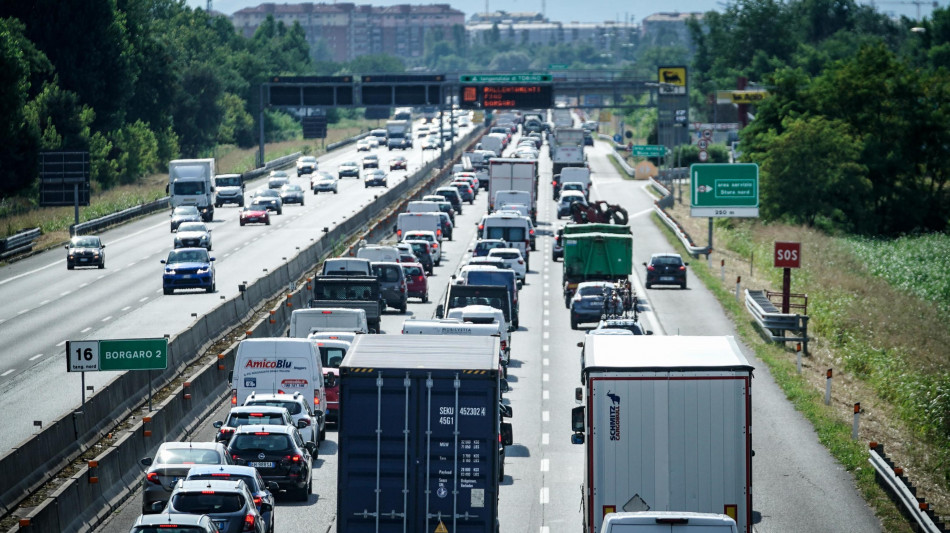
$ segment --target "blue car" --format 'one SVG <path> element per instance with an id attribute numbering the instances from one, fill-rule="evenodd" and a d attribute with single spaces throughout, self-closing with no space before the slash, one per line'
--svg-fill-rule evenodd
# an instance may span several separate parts
<path id="1" fill-rule="evenodd" d="M 167 295 L 173 293 L 175 289 L 205 289 L 209 294 L 216 290 L 214 264 L 215 258 L 210 256 L 207 250 L 203 248 L 180 248 L 170 252 L 167 259 L 161 261 L 165 266 L 163 276 L 163 292 Z"/>

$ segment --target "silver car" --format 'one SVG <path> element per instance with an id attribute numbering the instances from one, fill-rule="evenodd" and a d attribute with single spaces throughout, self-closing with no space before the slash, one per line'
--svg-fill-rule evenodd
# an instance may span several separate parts
<path id="1" fill-rule="evenodd" d="M 311 181 L 311 187 L 313 194 L 317 194 L 320 192 L 332 192 L 337 195 L 338 191 L 338 178 L 329 173 L 319 172 Z"/>
<path id="2" fill-rule="evenodd" d="M 284 184 L 280 190 L 280 197 L 283 204 L 297 203 L 303 206 L 305 201 L 305 195 L 303 190 L 299 185 L 293 184 Z"/>
<path id="3" fill-rule="evenodd" d="M 174 239 L 174 248 L 205 248 L 210 252 L 212 248 L 211 230 L 203 222 L 183 222 L 178 226 L 178 230 Z"/>

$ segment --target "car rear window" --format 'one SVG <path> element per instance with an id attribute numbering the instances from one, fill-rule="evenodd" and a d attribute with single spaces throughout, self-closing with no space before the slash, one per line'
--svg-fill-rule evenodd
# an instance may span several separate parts
<path id="1" fill-rule="evenodd" d="M 489 253 L 491 257 L 498 257 L 504 259 L 516 259 L 521 258 L 521 254 L 516 252 L 500 251 L 494 251 Z"/>
<path id="2" fill-rule="evenodd" d="M 423 271 L 420 267 L 414 266 L 405 266 L 404 269 L 407 276 L 423 276 Z"/>
<path id="3" fill-rule="evenodd" d="M 244 405 L 271 406 L 286 408 L 291 415 L 298 415 L 301 411 L 301 405 L 297 402 L 273 400 L 257 400 L 248 402 Z"/>
<path id="4" fill-rule="evenodd" d="M 367 284 L 362 284 L 350 283 L 346 285 L 326 284 L 319 284 L 314 289 L 314 298 L 318 300 L 369 300 L 374 299 L 374 286 Z"/>
<path id="5" fill-rule="evenodd" d="M 407 239 L 420 240 L 424 240 L 430 242 L 434 241 L 434 237 L 430 234 L 426 233 L 414 233 L 410 232 L 406 234 Z"/>
<path id="6" fill-rule="evenodd" d="M 291 442 L 289 436 L 283 433 L 270 433 L 262 432 L 261 434 L 253 433 L 236 434 L 229 446 L 230 450 L 239 452 L 246 451 L 277 452 L 291 449 Z"/>
<path id="7" fill-rule="evenodd" d="M 160 450 L 155 459 L 155 464 L 221 464 L 221 456 L 214 450 L 199 448 L 168 448 Z"/>
<path id="8" fill-rule="evenodd" d="M 667 256 L 654 257 L 652 261 L 654 265 L 669 265 L 678 266 L 682 264 L 681 257 Z"/>
<path id="9" fill-rule="evenodd" d="M 381 282 L 399 282 L 400 278 L 398 270 L 400 267 L 389 265 L 384 265 L 380 266 L 373 266 L 374 273 Z"/>
<path id="10" fill-rule="evenodd" d="M 582 296 L 596 296 L 594 295 L 600 296 L 604 294 L 604 289 L 601 287 L 592 286 L 594 287 L 584 287 L 580 288 L 578 292 Z"/>
<path id="11" fill-rule="evenodd" d="M 170 531 L 173 531 L 177 533 L 207 533 L 207 530 L 201 527 L 193 526 L 182 526 L 166 524 L 161 526 L 142 526 L 134 527 L 131 531 L 131 533 L 166 533 Z"/>
<path id="12" fill-rule="evenodd" d="M 494 227 L 489 227 L 488 230 L 487 238 L 504 240 L 509 242 L 518 241 L 525 241 L 525 229 L 522 227 L 502 227 L 496 226 Z"/>
<path id="13" fill-rule="evenodd" d="M 275 413 L 233 413 L 228 417 L 227 425 L 231 427 L 239 427 L 250 423 L 257 424 L 270 424 L 281 425 L 285 424 L 283 417 Z"/>
<path id="14" fill-rule="evenodd" d="M 227 473 L 206 473 L 204 474 L 188 475 L 187 480 L 216 480 L 235 481 L 239 480 L 244 481 L 247 486 L 253 491 L 257 491 L 261 485 L 254 477 L 237 474 Z"/>
<path id="15" fill-rule="evenodd" d="M 324 367 L 334 368 L 338 368 L 346 354 L 346 350 L 342 348 L 328 347 L 320 347 L 319 351 L 320 351 L 322 363 Z"/>
<path id="16" fill-rule="evenodd" d="M 184 492 L 175 494 L 172 500 L 173 507 L 180 512 L 191 514 L 232 513 L 240 511 L 244 508 L 244 499 L 240 493 L 213 491 L 203 491 L 201 492 Z"/>

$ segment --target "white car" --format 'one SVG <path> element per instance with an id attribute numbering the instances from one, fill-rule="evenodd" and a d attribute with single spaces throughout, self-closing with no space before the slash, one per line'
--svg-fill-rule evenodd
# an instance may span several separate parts
<path id="1" fill-rule="evenodd" d="M 371 135 L 365 138 L 365 139 L 370 145 L 370 147 L 374 149 L 379 147 L 379 139 L 375 136 Z"/>
<path id="2" fill-rule="evenodd" d="M 312 174 L 317 170 L 318 166 L 317 158 L 314 156 L 302 156 L 297 160 L 296 167 L 296 172 L 298 177 L 306 173 Z"/>
<path id="3" fill-rule="evenodd" d="M 432 251 L 434 265 L 439 265 L 442 258 L 442 253 L 440 244 L 434 231 L 414 230 L 410 230 L 405 233 L 402 238 L 404 241 L 415 240 L 423 240 L 428 242 Z"/>
<path id="4" fill-rule="evenodd" d="M 494 257 L 502 259 L 505 263 L 507 267 L 514 271 L 517 278 L 524 282 L 527 271 L 527 265 L 519 249 L 515 248 L 495 248 L 489 251 L 488 256 L 490 258 Z"/>
<path id="5" fill-rule="evenodd" d="M 174 240 L 174 248 L 189 248 L 193 247 L 204 248 L 211 252 L 212 248 L 211 231 L 203 222 L 182 222 L 178 227 Z"/>
<path id="6" fill-rule="evenodd" d="M 318 444 L 325 438 L 325 420 L 324 415 L 317 416 L 307 400 L 299 391 L 292 394 L 276 393 L 267 393 L 259 394 L 253 391 L 246 399 L 243 405 L 248 406 L 273 406 L 286 408 L 299 432 L 303 441 Z M 306 424 L 300 424 L 300 420 L 306 420 Z"/>
<path id="7" fill-rule="evenodd" d="M 371 143 L 368 138 L 364 138 L 359 140 L 356 145 L 358 151 L 369 151 L 372 147 Z"/>
<path id="8" fill-rule="evenodd" d="M 334 194 L 338 194 L 338 178 L 331 174 L 324 172 L 318 172 L 311 180 L 311 188 L 314 195 L 318 194 L 320 192 L 331 192 Z"/>

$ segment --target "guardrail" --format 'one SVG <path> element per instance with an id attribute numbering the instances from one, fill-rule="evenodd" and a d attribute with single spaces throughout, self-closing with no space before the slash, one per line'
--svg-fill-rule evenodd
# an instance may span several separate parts
<path id="1" fill-rule="evenodd" d="M 895 467 L 893 462 L 885 456 L 883 444 L 871 442 L 869 461 L 876 471 L 876 477 L 903 507 L 904 512 L 916 522 L 919 527 L 918 531 L 929 533 L 943 533 L 947 531 L 946 526 L 939 518 L 924 499 L 917 496 L 917 490 L 904 474 L 903 469 L 899 467 Z"/>
<path id="2" fill-rule="evenodd" d="M 33 229 L 22 230 L 9 237 L 0 240 L 0 259 L 5 259 L 14 255 L 31 251 L 35 242 L 42 234 L 40 228 L 31 228 Z"/>
<path id="3" fill-rule="evenodd" d="M 771 302 L 766 291 L 762 290 L 751 290 L 745 289 L 745 306 L 765 334 L 774 342 L 801 342 L 804 355 L 808 355 L 808 343 L 807 326 L 809 318 L 807 314 L 799 314 L 783 313 Z M 800 337 L 789 337 L 785 336 L 788 331 L 800 334 Z"/>
<path id="4" fill-rule="evenodd" d="M 169 197 L 164 197 L 155 201 L 135 206 L 101 217 L 77 224 L 70 225 L 70 235 L 75 236 L 98 232 L 103 229 L 117 224 L 126 222 L 132 219 L 158 211 L 169 208 Z"/>
<path id="5" fill-rule="evenodd" d="M 187 392 L 181 387 L 149 415 L 151 422 L 140 421 L 95 459 L 96 467 L 84 467 L 22 518 L 20 529 L 27 531 L 76 531 L 90 529 L 141 483 L 140 458 L 149 455 L 164 440 L 177 437 L 194 425 L 204 408 L 203 403 L 221 397 L 233 358 L 230 349 L 217 360 L 205 366 L 188 380 Z M 49 472 L 58 472 L 96 442 L 144 401 L 149 382 L 143 372 L 125 372 L 86 400 L 84 417 L 68 413 L 0 458 L 0 510 L 8 514 L 30 493 L 49 479 Z M 325 233 L 283 265 L 247 286 L 241 296 L 225 301 L 169 341 L 169 368 L 163 373 L 155 372 L 151 385 L 156 390 L 178 375 L 197 353 L 203 353 L 215 339 L 238 323 L 261 311 L 257 305 L 283 291 L 309 272 L 340 243 L 365 230 L 366 226 L 416 186 L 430 178 L 436 162 L 430 162 Z M 273 317 L 268 314 L 251 328 L 249 336 L 279 336 L 293 308 L 305 307 L 310 294 L 305 282 L 289 293 Z M 465 141 L 478 132 L 479 127 L 472 130 L 447 156 L 460 156 Z M 383 220 L 382 227 L 391 227 L 391 222 Z M 95 484 L 90 483 L 91 476 L 98 478 Z"/>
<path id="6" fill-rule="evenodd" d="M 617 152 L 615 148 L 608 154 L 613 157 L 621 167 L 628 176 L 635 176 L 635 169 L 628 164 L 625 157 Z"/>

